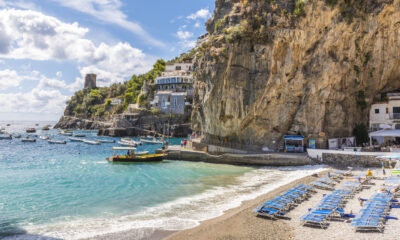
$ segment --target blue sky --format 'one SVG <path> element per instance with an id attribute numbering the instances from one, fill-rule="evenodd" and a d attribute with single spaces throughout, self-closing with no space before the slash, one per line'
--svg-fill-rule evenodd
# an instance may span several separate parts
<path id="1" fill-rule="evenodd" d="M 214 0 L 146 0 L 0 0 L 0 120 L 22 119 L 27 120 L 44 120 L 57 119 L 61 116 L 65 103 L 74 92 L 82 88 L 84 74 L 91 72 L 98 74 L 98 85 L 107 86 L 113 83 L 128 80 L 132 74 L 139 74 L 148 71 L 156 60 L 160 58 L 167 60 L 175 57 L 193 48 L 197 37 L 205 33 L 205 22 L 210 18 L 214 8 Z"/>

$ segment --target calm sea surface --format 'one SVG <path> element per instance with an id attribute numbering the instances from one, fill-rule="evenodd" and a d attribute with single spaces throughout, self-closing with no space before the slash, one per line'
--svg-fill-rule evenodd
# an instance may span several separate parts
<path id="1" fill-rule="evenodd" d="M 302 168 L 257 168 L 174 161 L 164 161 L 160 163 L 142 164 L 111 164 L 104 159 L 112 154 L 112 147 L 118 144 L 89 145 L 79 142 L 69 142 L 65 145 L 51 145 L 39 138 L 36 143 L 22 143 L 20 139 L 0 140 L 0 238 L 13 239 L 78 239 L 127 230 L 137 231 L 139 239 L 144 237 L 156 229 L 178 230 L 197 226 L 200 221 L 220 215 L 223 211 L 240 205 L 243 200 L 250 199 L 295 179 L 322 170 L 314 167 Z M 6 128 L 11 133 L 19 133 L 26 137 L 25 128 L 34 127 L 34 123 L 24 122 L 11 122 L 11 126 Z M 44 135 L 59 140 L 66 140 L 69 138 L 59 135 L 57 130 L 43 131 L 39 130 L 36 134 L 40 136 Z M 144 145 L 138 147 L 138 151 L 154 151 L 159 145 Z M 96 132 L 78 131 L 87 135 L 87 139 L 98 139 Z M 181 139 L 173 139 L 172 143 L 179 144 Z M 6 122 L 0 122 L 0 126 L 5 127 Z M 47 123 L 40 122 L 39 129 Z"/>

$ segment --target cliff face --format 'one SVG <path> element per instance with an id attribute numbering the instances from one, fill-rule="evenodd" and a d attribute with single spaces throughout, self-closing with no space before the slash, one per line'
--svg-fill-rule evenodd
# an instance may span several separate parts
<path id="1" fill-rule="evenodd" d="M 217 0 L 213 18 L 208 23 L 209 41 L 201 47 L 203 53 L 197 61 L 194 104 L 192 116 L 192 128 L 205 134 L 205 141 L 215 143 L 223 143 L 238 147 L 249 145 L 277 148 L 284 134 L 301 134 L 309 138 L 317 139 L 321 145 L 328 138 L 350 136 L 356 124 L 363 123 L 367 125 L 370 105 L 383 93 L 400 89 L 400 0 L 388 1 L 381 0 L 347 1 L 310 0 L 302 5 L 295 1 L 233 0 Z"/>

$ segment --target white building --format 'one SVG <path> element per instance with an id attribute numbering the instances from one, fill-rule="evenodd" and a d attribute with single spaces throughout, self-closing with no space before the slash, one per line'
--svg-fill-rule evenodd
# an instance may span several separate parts
<path id="1" fill-rule="evenodd" d="M 384 129 L 400 129 L 400 93 L 387 93 L 388 100 L 384 102 L 380 102 L 372 105 L 370 111 L 370 131 L 376 131 Z"/>
<path id="2" fill-rule="evenodd" d="M 184 114 L 185 112 L 185 106 L 189 104 L 186 101 L 186 97 L 187 93 L 185 92 L 162 91 L 158 91 L 155 95 L 155 97 L 151 104 L 153 107 L 164 113 L 179 114 Z"/>

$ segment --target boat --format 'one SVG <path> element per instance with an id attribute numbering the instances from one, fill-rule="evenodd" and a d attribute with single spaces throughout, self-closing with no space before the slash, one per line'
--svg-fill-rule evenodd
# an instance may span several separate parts
<path id="1" fill-rule="evenodd" d="M 69 140 L 73 142 L 83 142 L 84 140 L 84 139 L 72 137 L 70 137 Z"/>
<path id="2" fill-rule="evenodd" d="M 121 138 L 121 141 L 130 142 L 134 140 L 131 138 Z"/>
<path id="3" fill-rule="evenodd" d="M 98 141 L 95 141 L 84 139 L 83 142 L 87 144 L 94 145 L 99 145 L 102 144 Z"/>
<path id="4" fill-rule="evenodd" d="M 21 138 L 21 135 L 20 134 L 16 134 L 15 136 L 14 134 L 14 138 Z"/>
<path id="5" fill-rule="evenodd" d="M 9 133 L 5 130 L 0 130 L 0 133 L 3 134 L 7 134 Z"/>
<path id="6" fill-rule="evenodd" d="M 158 139 L 153 138 L 152 140 L 147 140 L 143 139 L 139 140 L 143 143 L 148 144 L 161 144 L 164 142 L 160 141 L 156 140 Z"/>
<path id="7" fill-rule="evenodd" d="M 43 140 L 49 140 L 51 139 L 47 136 L 40 136 L 39 138 Z"/>
<path id="8" fill-rule="evenodd" d="M 51 144 L 65 144 L 68 142 L 64 141 L 50 140 L 48 140 L 48 143 Z"/>
<path id="9" fill-rule="evenodd" d="M 37 123 L 34 125 L 39 126 L 39 124 Z"/>
<path id="10" fill-rule="evenodd" d="M 22 138 L 21 141 L 24 142 L 36 142 L 36 139 L 31 138 L 27 137 L 26 138 Z"/>
<path id="11" fill-rule="evenodd" d="M 11 126 L 11 124 L 7 124 L 6 126 Z"/>
<path id="12" fill-rule="evenodd" d="M 60 134 L 66 136 L 72 136 L 73 134 L 73 132 L 71 131 L 61 131 Z"/>
<path id="13" fill-rule="evenodd" d="M 74 137 L 86 137 L 86 135 L 84 134 L 75 134 Z"/>
<path id="14" fill-rule="evenodd" d="M 50 125 L 46 125 L 44 126 L 43 126 L 42 130 L 45 131 L 46 131 L 50 130 Z"/>
<path id="15" fill-rule="evenodd" d="M 102 143 L 115 143 L 115 140 L 111 140 L 99 139 L 98 141 Z"/>
<path id="16" fill-rule="evenodd" d="M 26 132 L 29 133 L 35 133 L 36 131 L 36 129 L 34 128 L 30 128 L 26 129 Z"/>
<path id="17" fill-rule="evenodd" d="M 105 159 L 111 162 L 120 163 L 136 163 L 155 162 L 159 162 L 163 160 L 166 156 L 167 154 L 163 153 L 159 154 L 148 154 L 148 152 L 137 153 L 135 152 L 136 148 L 128 147 L 114 147 L 112 148 L 114 151 L 126 151 L 128 152 L 124 155 L 116 155 L 116 152 L 110 157 Z"/>
<path id="18" fill-rule="evenodd" d="M 118 141 L 117 143 L 120 145 L 126 146 L 130 146 L 135 147 L 137 146 L 136 142 L 132 141 L 128 142 L 129 141 Z"/>
<path id="19" fill-rule="evenodd" d="M 5 135 L 1 136 L 0 134 L 0 140 L 11 140 L 12 139 L 12 135 L 11 134 L 9 135 Z"/>

